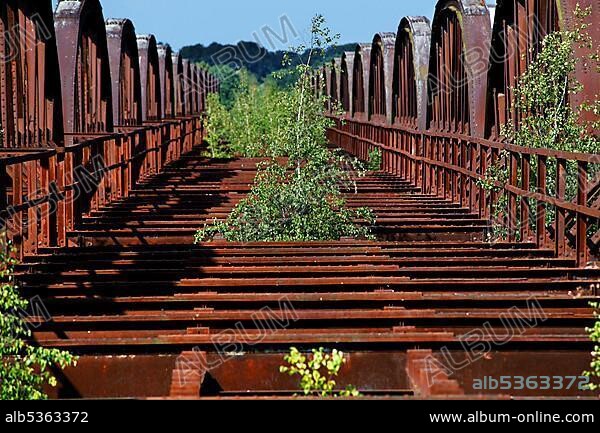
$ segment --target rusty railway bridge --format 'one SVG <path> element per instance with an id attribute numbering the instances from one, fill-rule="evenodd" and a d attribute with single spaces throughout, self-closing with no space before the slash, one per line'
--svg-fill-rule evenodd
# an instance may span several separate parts
<path id="1" fill-rule="evenodd" d="M 402 17 L 397 33 L 377 33 L 371 44 L 361 44 L 313 75 L 316 92 L 324 90 L 345 109 L 343 116 L 330 112 L 336 126 L 329 131 L 330 142 L 365 160 L 373 149 L 382 150 L 383 168 L 358 181 L 358 193 L 348 193 L 349 206 L 371 206 L 378 215 L 377 241 L 241 244 L 219 242 L 193 247 L 192 234 L 206 222 L 224 218 L 249 189 L 256 172 L 256 160 L 215 161 L 202 157 L 206 95 L 219 90 L 219 81 L 149 35 L 138 35 L 130 19 L 104 19 L 100 0 L 60 1 L 54 14 L 49 0 L 3 0 L 0 4 L 0 72 L 3 139 L 0 154 L 0 196 L 3 222 L 20 255 L 19 280 L 26 297 L 41 299 L 51 319 L 41 314 L 31 318 L 37 344 L 70 350 L 81 357 L 78 366 L 59 373 L 59 387 L 50 391 L 53 397 L 287 397 L 298 387 L 277 369 L 290 346 L 308 349 L 321 346 L 344 349 L 349 357 L 340 383 L 352 383 L 368 395 L 419 397 L 504 394 L 473 389 L 474 380 L 488 376 L 577 376 L 589 366 L 591 346 L 584 328 L 594 322 L 589 302 L 599 297 L 600 271 L 596 265 L 600 233 L 592 231 L 600 218 L 600 183 L 591 174 L 598 155 L 519 147 L 500 139 L 500 126 L 519 117 L 511 103 L 515 82 L 532 60 L 544 35 L 572 23 L 575 0 L 501 0 L 493 16 L 481 0 L 439 0 L 432 23 L 425 17 Z M 506 241 L 488 242 L 494 204 L 502 193 L 507 196 Z M 508 161 L 510 180 L 496 192 L 485 191 L 478 182 L 501 157 Z M 577 389 L 505 391 L 509 397 L 583 395 Z M 585 86 L 582 98 L 599 94 L 597 75 L 580 68 L 576 76 Z M 577 178 L 577 198 L 570 202 L 565 189 L 570 176 Z M 593 7 L 592 21 L 597 25 L 598 1 L 579 1 Z M 590 28 L 597 43 L 599 26 Z"/>

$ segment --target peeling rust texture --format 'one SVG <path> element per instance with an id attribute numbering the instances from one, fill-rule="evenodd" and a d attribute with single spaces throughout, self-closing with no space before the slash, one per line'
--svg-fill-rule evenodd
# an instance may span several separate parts
<path id="1" fill-rule="evenodd" d="M 63 145 L 63 124 L 61 99 L 60 76 L 58 72 L 58 59 L 55 34 L 50 0 L 29 1 L 3 0 L 0 4 L 0 40 L 1 124 L 4 131 L 2 147 L 7 148 L 53 147 Z"/>
<path id="2" fill-rule="evenodd" d="M 127 19 L 110 19 L 106 21 L 107 41 L 110 65 L 112 86 L 113 118 L 116 126 L 129 126 L 142 125 L 142 97 L 139 58 L 136 33 L 132 22 Z"/>
<path id="3" fill-rule="evenodd" d="M 406 17 L 401 20 L 397 33 L 394 53 L 394 68 L 392 90 L 392 120 L 400 125 L 425 130 L 427 125 L 427 81 L 428 77 L 431 34 L 430 21 L 425 17 Z"/>
<path id="4" fill-rule="evenodd" d="M 156 39 L 153 35 L 137 35 L 137 41 L 139 54 L 142 95 L 142 115 L 143 121 L 148 121 L 152 122 L 162 119 L 161 85 L 158 53 Z"/>
<path id="5" fill-rule="evenodd" d="M 101 6 L 99 0 L 83 0 L 79 1 L 59 1 L 55 14 L 55 24 L 62 88 L 62 101 L 65 132 L 72 133 L 96 133 L 113 131 L 112 91 L 107 45 L 106 29 Z"/>
<path id="6" fill-rule="evenodd" d="M 175 117 L 175 86 L 173 62 L 173 55 L 171 47 L 167 44 L 159 44 L 157 48 L 159 60 L 159 74 L 161 82 L 161 108 L 164 118 L 169 119 Z"/>
<path id="7" fill-rule="evenodd" d="M 184 116 L 186 113 L 184 90 L 184 75 L 183 60 L 179 53 L 173 53 L 172 60 L 174 75 L 175 105 L 175 114 L 178 116 Z"/>
<path id="8" fill-rule="evenodd" d="M 382 123 L 386 123 L 391 119 L 392 111 L 391 103 L 392 99 L 392 94 L 388 89 L 392 89 L 394 47 L 397 34 L 389 32 L 382 32 L 375 35 L 373 40 L 370 60 L 369 89 L 369 98 L 368 109 L 369 119 L 375 122 Z"/>

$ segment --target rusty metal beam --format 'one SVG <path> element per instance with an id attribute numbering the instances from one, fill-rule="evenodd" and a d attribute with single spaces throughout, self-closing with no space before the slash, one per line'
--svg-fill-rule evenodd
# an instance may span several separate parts
<path id="1" fill-rule="evenodd" d="M 369 84 L 368 115 L 371 120 L 382 123 L 391 123 L 392 115 L 392 95 L 390 91 L 392 87 L 394 59 L 394 46 L 396 38 L 396 34 L 391 32 L 382 32 L 375 35 L 372 43 L 370 63 Z"/>
<path id="2" fill-rule="evenodd" d="M 93 133 L 113 131 L 112 90 L 105 24 L 100 0 L 59 1 L 54 17 L 62 85 L 63 114 L 65 129 L 67 133 Z"/>
<path id="3" fill-rule="evenodd" d="M 429 63 L 431 32 L 430 21 L 424 17 L 406 17 L 401 20 L 398 28 L 395 46 L 393 83 L 392 88 L 392 117 L 394 121 L 406 126 L 411 126 L 425 131 L 427 124 L 427 82 L 429 70 Z"/>
<path id="4" fill-rule="evenodd" d="M 127 19 L 110 19 L 106 21 L 107 41 L 112 81 L 113 120 L 117 126 L 127 126 L 142 125 L 142 97 L 139 58 L 136 33 L 132 22 Z"/>
<path id="5" fill-rule="evenodd" d="M 371 44 L 358 44 L 355 51 L 354 68 L 354 79 L 352 92 L 353 108 L 353 117 L 359 120 L 367 120 L 368 116 L 369 86 L 371 48 Z"/>
<path id="6" fill-rule="evenodd" d="M 172 56 L 173 72 L 174 78 L 175 100 L 175 112 L 177 116 L 182 116 L 186 114 L 185 100 L 184 89 L 184 76 L 183 59 L 179 53 L 174 53 Z"/>
<path id="7" fill-rule="evenodd" d="M 143 121 L 156 121 L 162 119 L 162 92 L 160 72 L 160 66 L 156 38 L 152 35 L 138 35 L 137 40 L 140 62 L 141 87 L 142 91 L 142 117 Z"/>
<path id="8" fill-rule="evenodd" d="M 491 35 L 489 10 L 481 0 L 441 0 L 437 3 L 432 28 L 432 36 L 429 67 L 428 110 L 428 127 L 441 131 L 461 132 L 478 137 L 484 137 L 487 90 L 486 85 Z"/>
<path id="9" fill-rule="evenodd" d="M 340 66 L 340 99 L 341 107 L 347 115 L 351 115 L 353 110 L 352 99 L 353 80 L 354 78 L 353 74 L 354 70 L 354 62 L 355 52 L 345 52 L 342 56 Z"/>
<path id="10" fill-rule="evenodd" d="M 175 83 L 173 63 L 173 53 L 171 47 L 167 44 L 160 44 L 157 46 L 159 61 L 159 72 L 161 83 L 161 104 L 163 116 L 168 119 L 175 117 L 176 112 L 175 105 Z"/>
<path id="11" fill-rule="evenodd" d="M 185 109 L 186 114 L 192 114 L 194 111 L 192 95 L 193 90 L 193 86 L 192 71 L 190 61 L 186 59 L 183 59 L 183 65 L 182 84 Z"/>

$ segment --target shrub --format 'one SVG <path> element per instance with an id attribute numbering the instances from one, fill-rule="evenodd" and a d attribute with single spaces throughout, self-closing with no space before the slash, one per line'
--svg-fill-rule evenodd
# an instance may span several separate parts
<path id="1" fill-rule="evenodd" d="M 592 355 L 591 371 L 584 373 L 586 376 L 590 378 L 590 389 L 593 391 L 600 389 L 600 304 L 595 303 L 591 305 L 596 311 L 596 318 L 597 320 L 594 327 L 587 329 L 591 340 L 595 345 Z"/>
<path id="2" fill-rule="evenodd" d="M 280 372 L 292 376 L 300 376 L 300 386 L 305 396 L 311 396 L 332 397 L 336 396 L 343 397 L 361 397 L 360 393 L 354 386 L 350 385 L 345 389 L 336 393 L 336 378 L 346 361 L 344 353 L 335 349 L 330 353 L 326 353 L 324 348 L 313 349 L 311 355 L 307 357 L 295 348 L 291 348 L 289 354 L 283 358 L 288 365 L 280 366 Z"/>
<path id="3" fill-rule="evenodd" d="M 368 159 L 368 169 L 373 172 L 382 170 L 383 157 L 383 153 L 381 149 L 375 148 L 369 152 Z"/>
<path id="4" fill-rule="evenodd" d="M 15 251 L 10 242 L 6 240 L 6 234 L 1 234 L 0 239 L 0 400 L 38 400 L 47 398 L 43 391 L 44 385 L 56 386 L 56 380 L 49 370 L 56 365 L 63 369 L 76 363 L 76 358 L 67 352 L 39 347 L 32 345 L 28 342 L 32 335 L 27 323 L 23 317 L 29 302 L 20 297 L 14 278 L 14 270 L 17 262 L 14 256 Z"/>

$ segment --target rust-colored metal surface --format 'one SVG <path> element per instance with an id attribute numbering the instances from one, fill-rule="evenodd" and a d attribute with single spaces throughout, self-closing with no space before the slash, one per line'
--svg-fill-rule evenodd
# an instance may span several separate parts
<path id="1" fill-rule="evenodd" d="M 342 110 L 346 113 L 353 113 L 352 99 L 353 79 L 354 65 L 354 59 L 355 53 L 351 52 L 347 52 L 343 54 L 340 63 L 340 102 Z"/>
<path id="2" fill-rule="evenodd" d="M 190 114 L 194 112 L 193 99 L 193 85 L 192 70 L 192 66 L 189 60 L 183 59 L 182 63 L 183 63 L 182 85 L 184 102 L 185 108 L 186 113 Z"/>
<path id="3" fill-rule="evenodd" d="M 179 53 L 174 53 L 172 57 L 173 73 L 174 80 L 175 102 L 175 112 L 177 116 L 182 116 L 186 114 L 185 100 L 184 77 L 185 79 L 183 64 L 183 60 Z"/>
<path id="4" fill-rule="evenodd" d="M 170 45 L 160 44 L 157 47 L 159 62 L 159 75 L 161 83 L 161 105 L 164 118 L 169 119 L 176 117 L 176 110 L 175 106 L 176 102 L 174 70 L 173 65 L 173 54 Z"/>
<path id="5" fill-rule="evenodd" d="M 427 83 L 428 77 L 431 34 L 430 21 L 424 17 L 404 17 L 400 23 L 397 33 L 394 51 L 394 68 L 392 90 L 392 120 L 404 126 L 425 130 L 427 126 Z"/>
<path id="6" fill-rule="evenodd" d="M 356 48 L 354 57 L 352 98 L 353 116 L 358 119 L 367 119 L 368 112 L 370 64 L 371 52 L 371 46 L 366 44 L 359 44 Z"/>
<path id="7" fill-rule="evenodd" d="M 65 133 L 96 133 L 113 131 L 112 88 L 107 46 L 106 29 L 100 0 L 59 1 L 54 17 L 62 88 L 62 102 Z"/>
<path id="8" fill-rule="evenodd" d="M 129 126 L 142 125 L 142 94 L 140 78 L 140 68 L 136 33 L 132 22 L 127 19 L 110 19 L 106 21 L 107 43 L 109 56 L 112 86 L 113 119 L 117 126 Z"/>
<path id="9" fill-rule="evenodd" d="M 162 90 L 159 59 L 156 38 L 152 35 L 138 35 L 137 40 L 139 56 L 142 94 L 142 120 L 152 122 L 162 119 Z"/>
<path id="10" fill-rule="evenodd" d="M 377 214 L 376 241 L 349 240 L 307 243 L 263 243 L 243 244 L 220 241 L 194 246 L 189 243 L 196 229 L 211 221 L 224 219 L 249 190 L 260 159 L 212 161 L 203 157 L 200 147 L 137 188 L 125 201 L 90 213 L 70 236 L 80 239 L 82 247 L 39 256 L 20 279 L 26 293 L 40 293 L 54 319 L 50 323 L 34 319 L 36 340 L 45 346 L 67 348 L 83 356 L 80 366 L 64 373 L 63 397 L 75 390 L 80 397 L 231 397 L 288 396 L 296 392 L 297 383 L 277 370 L 290 346 L 305 350 L 320 346 L 343 349 L 349 357 L 339 384 L 353 383 L 368 395 L 419 397 L 482 394 L 474 389 L 474 378 L 502 375 L 578 374 L 589 362 L 590 346 L 584 327 L 594 320 L 588 302 L 596 298 L 589 285 L 600 281 L 600 270 L 576 269 L 575 259 L 555 259 L 552 249 L 510 242 L 491 244 L 483 239 L 488 224 L 474 213 L 448 199 L 424 193 L 410 182 L 385 172 L 370 172 L 345 192 L 350 207 L 370 205 Z M 579 390 L 546 393 L 532 390 L 514 392 L 515 396 L 583 395 Z M 470 343 L 490 345 L 487 355 L 473 359 Z M 515 307 L 523 321 L 522 328 L 505 325 Z M 136 383 L 143 371 L 157 376 L 154 384 Z M 90 386 L 97 379 L 101 386 Z"/>
<path id="11" fill-rule="evenodd" d="M 438 1 L 432 26 L 432 35 L 429 68 L 428 97 L 429 101 L 428 116 L 428 128 L 432 130 L 453 132 L 482 137 L 485 124 L 485 107 L 487 95 L 487 75 L 491 34 L 489 12 L 482 0 Z"/>
<path id="12" fill-rule="evenodd" d="M 0 5 L 0 78 L 2 85 L 0 100 L 1 115 L 0 120 L 3 131 L 2 148 L 55 147 L 63 144 L 63 132 L 60 77 L 58 70 L 58 60 L 54 27 L 50 1 L 27 2 L 14 0 L 5 0 Z M 23 97 L 14 98 L 17 94 Z"/>
<path id="13" fill-rule="evenodd" d="M 392 87 L 394 59 L 394 46 L 396 38 L 396 33 L 386 32 L 388 33 L 379 33 L 374 36 L 371 52 L 369 80 L 369 96 L 368 109 L 369 119 L 375 122 L 385 123 L 391 121 L 392 111 L 392 95 L 389 91 Z"/>

